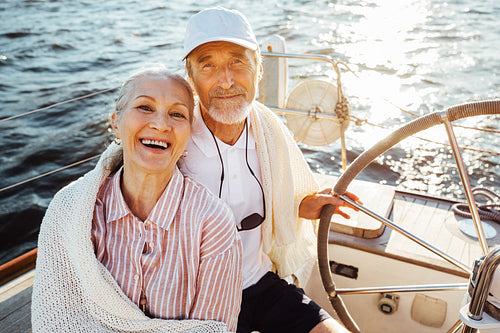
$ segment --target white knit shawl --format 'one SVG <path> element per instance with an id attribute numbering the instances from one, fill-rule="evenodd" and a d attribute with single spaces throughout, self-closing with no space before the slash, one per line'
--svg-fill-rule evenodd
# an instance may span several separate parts
<path id="1" fill-rule="evenodd" d="M 259 102 L 254 101 L 250 119 L 250 126 L 255 139 L 257 152 L 261 169 L 262 181 L 266 199 L 265 203 L 267 215 L 262 227 L 262 241 L 263 251 L 269 255 L 279 275 L 289 281 L 298 280 L 299 285 L 303 285 L 316 261 L 316 235 L 317 221 L 304 220 L 298 217 L 298 207 L 301 201 L 306 195 L 318 190 L 318 183 L 288 129 L 278 117 L 270 110 Z"/>
<path id="2" fill-rule="evenodd" d="M 38 254 L 32 298 L 32 332 L 217 332 L 226 332 L 225 324 L 213 321 L 189 320 L 172 320 L 150 319 L 125 295 L 112 276 L 96 258 L 91 239 L 91 228 L 96 196 L 102 182 L 122 159 L 122 149 L 113 143 L 102 155 L 95 168 L 78 180 L 67 186 L 57 193 L 49 205 L 41 226 L 38 242 Z"/>

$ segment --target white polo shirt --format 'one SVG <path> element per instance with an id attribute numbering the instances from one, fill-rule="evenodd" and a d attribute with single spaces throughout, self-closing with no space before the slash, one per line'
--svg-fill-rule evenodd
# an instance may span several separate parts
<path id="1" fill-rule="evenodd" d="M 247 166 L 245 154 L 247 149 L 248 162 L 256 177 L 261 181 L 261 174 L 255 147 L 255 141 L 251 132 L 248 133 L 248 146 L 246 146 L 246 128 L 233 146 L 226 144 L 215 137 L 224 164 L 224 178 L 222 185 L 221 197 L 232 209 L 237 225 L 244 218 L 254 213 L 263 214 L 263 204 L 261 188 Z M 188 156 L 180 159 L 178 164 L 182 173 L 198 181 L 210 190 L 215 196 L 219 195 L 221 180 L 222 165 L 214 138 L 202 119 L 198 104 L 194 112 L 194 118 L 191 137 L 187 145 Z M 243 265 L 242 269 L 243 281 L 243 289 L 255 284 L 260 278 L 272 268 L 271 259 L 262 251 L 261 242 L 261 226 L 250 230 L 240 231 L 243 247 Z"/>

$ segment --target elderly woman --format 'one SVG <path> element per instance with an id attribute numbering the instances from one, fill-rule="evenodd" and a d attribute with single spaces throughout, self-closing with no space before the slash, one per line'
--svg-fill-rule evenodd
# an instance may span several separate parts
<path id="1" fill-rule="evenodd" d="M 85 331 L 164 332 L 180 331 L 207 332 L 235 330 L 241 299 L 241 243 L 229 208 L 198 183 L 180 173 L 176 165 L 177 161 L 182 155 L 190 135 L 194 104 L 192 90 L 181 76 L 171 74 L 163 68 L 150 68 L 131 76 L 122 86 L 111 121 L 117 138 L 103 154 L 94 170 L 57 193 L 47 211 L 40 230 L 37 266 L 33 290 L 32 313 L 33 331 L 59 332 Z"/>

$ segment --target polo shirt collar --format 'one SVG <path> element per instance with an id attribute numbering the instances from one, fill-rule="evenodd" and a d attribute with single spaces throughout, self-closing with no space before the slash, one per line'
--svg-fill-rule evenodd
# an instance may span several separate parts
<path id="1" fill-rule="evenodd" d="M 217 156 L 218 152 L 214 140 L 210 131 L 203 120 L 199 103 L 197 103 L 194 109 L 194 119 L 192 127 L 191 140 L 196 147 L 207 157 Z M 246 127 L 234 145 L 228 145 L 215 137 L 221 153 L 225 152 L 227 150 L 235 148 L 245 150 L 246 141 L 245 135 Z M 248 149 L 255 149 L 255 141 L 252 135 L 248 135 Z M 250 113 L 247 118 L 248 128 L 250 125 Z"/>

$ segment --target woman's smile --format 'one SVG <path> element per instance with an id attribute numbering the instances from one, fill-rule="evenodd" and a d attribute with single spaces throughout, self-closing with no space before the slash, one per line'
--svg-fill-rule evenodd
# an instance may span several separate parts
<path id="1" fill-rule="evenodd" d="M 172 79 L 153 77 L 146 77 L 138 80 L 131 94 L 131 99 L 119 116 L 114 115 L 114 123 L 116 134 L 122 141 L 124 152 L 124 165 L 137 176 L 143 174 L 172 175 L 177 161 L 183 152 L 190 136 L 190 118 L 188 106 L 190 102 L 188 93 L 183 85 Z"/>
<path id="2" fill-rule="evenodd" d="M 153 139 L 140 139 L 140 142 L 145 146 L 152 149 L 166 150 L 167 149 L 170 147 L 170 143 L 164 141 Z"/>

